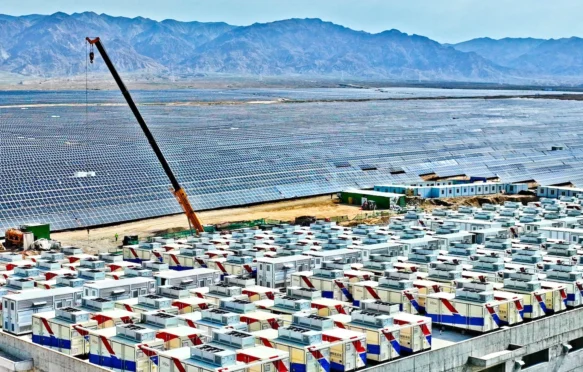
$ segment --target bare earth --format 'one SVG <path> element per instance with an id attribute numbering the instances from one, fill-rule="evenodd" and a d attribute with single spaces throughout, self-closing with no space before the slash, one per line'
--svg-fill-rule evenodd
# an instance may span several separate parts
<path id="1" fill-rule="evenodd" d="M 328 196 L 310 198 L 265 204 L 247 207 L 226 209 L 202 212 L 199 215 L 204 224 L 215 224 L 226 222 L 260 219 L 262 218 L 287 221 L 293 220 L 297 217 L 307 215 L 323 218 L 338 216 L 347 216 L 351 218 L 363 212 L 360 207 L 338 204 Z M 64 246 L 68 245 L 77 246 L 83 248 L 88 252 L 107 251 L 118 246 L 121 242 L 116 243 L 114 237 L 117 232 L 120 240 L 127 234 L 137 234 L 141 239 L 149 236 L 153 236 L 162 231 L 188 229 L 188 223 L 184 215 L 177 215 L 121 224 L 116 226 L 93 229 L 88 232 L 84 230 L 56 233 L 52 234 L 52 238 L 61 242 Z"/>

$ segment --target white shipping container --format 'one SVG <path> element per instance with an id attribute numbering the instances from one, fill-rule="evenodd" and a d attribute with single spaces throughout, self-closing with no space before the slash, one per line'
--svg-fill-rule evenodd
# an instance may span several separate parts
<path id="1" fill-rule="evenodd" d="M 326 330 L 322 332 L 323 340 L 332 343 L 339 341 L 344 341 L 344 342 L 331 347 L 330 358 L 330 367 L 331 371 L 346 372 L 362 368 L 366 366 L 367 354 L 366 336 L 364 334 L 346 329 L 335 328 L 330 330 Z"/>
<path id="2" fill-rule="evenodd" d="M 409 314 L 402 312 L 393 314 L 393 319 L 395 324 L 402 325 L 399 338 L 402 354 L 410 354 L 431 349 L 432 337 L 432 323 L 430 318 L 424 316 Z"/>
<path id="3" fill-rule="evenodd" d="M 427 316 L 431 318 L 432 322 L 440 324 L 447 325 L 457 328 L 470 330 L 485 333 L 499 328 L 502 324 L 499 318 L 499 303 L 495 301 L 488 303 L 482 303 L 458 300 L 453 293 L 440 292 L 428 295 L 426 299 L 426 308 Z"/>
<path id="4" fill-rule="evenodd" d="M 394 326 L 383 328 L 377 328 L 366 326 L 360 324 L 350 323 L 347 329 L 357 332 L 365 334 L 366 336 L 367 359 L 379 362 L 391 360 L 399 357 L 401 352 L 400 339 L 400 331 L 398 326 Z"/>

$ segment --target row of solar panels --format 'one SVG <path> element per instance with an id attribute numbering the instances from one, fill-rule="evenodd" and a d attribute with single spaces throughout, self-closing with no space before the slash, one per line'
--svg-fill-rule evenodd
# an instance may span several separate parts
<path id="1" fill-rule="evenodd" d="M 440 101 L 386 101 L 355 103 L 300 104 L 184 107 L 146 106 L 142 110 L 172 167 L 199 210 L 336 192 L 351 187 L 366 188 L 374 185 L 417 181 L 419 174 L 434 172 L 444 176 L 464 173 L 476 176 L 499 176 L 510 182 L 534 178 L 543 185 L 568 181 L 583 184 L 583 171 L 577 166 L 583 157 L 580 140 L 583 132 L 578 120 L 583 110 L 576 102 L 531 100 L 444 100 Z M 66 107 L 9 108 L 0 110 L 0 165 L 4 175 L 0 203 L 0 231 L 22 223 L 49 222 L 57 229 L 96 225 L 179 213 L 180 209 L 169 192 L 167 179 L 126 106 L 90 107 L 89 121 L 85 123 L 85 107 Z M 75 172 L 95 172 L 95 177 L 74 177 Z M 555 145 L 565 146 L 565 151 L 549 151 Z"/>

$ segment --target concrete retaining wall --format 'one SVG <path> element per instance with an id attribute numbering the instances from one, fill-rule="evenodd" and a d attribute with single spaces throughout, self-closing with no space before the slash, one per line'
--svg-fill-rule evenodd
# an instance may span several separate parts
<path id="1" fill-rule="evenodd" d="M 554 372 L 583 371 L 583 349 L 566 353 L 562 345 L 583 336 L 583 309 L 577 309 L 565 313 L 531 322 L 515 327 L 480 336 L 440 349 L 419 354 L 401 359 L 385 364 L 365 369 L 368 372 L 445 372 L 478 371 L 498 366 L 497 371 L 514 371 L 522 369 L 515 363 L 528 355 L 548 348 L 549 354 L 549 361 L 534 365 L 523 370 L 537 372 Z M 514 350 L 503 352 L 509 348 Z"/>
<path id="2" fill-rule="evenodd" d="M 583 308 L 572 311 L 470 339 L 444 348 L 415 355 L 366 369 L 367 372 L 463 372 L 470 371 L 475 372 L 497 366 L 496 371 L 512 372 L 520 369 L 516 363 L 530 354 L 543 350 L 548 350 L 549 361 L 534 365 L 523 370 L 535 372 L 556 372 L 583 371 L 583 349 L 566 352 L 564 347 L 572 340 L 583 337 Z M 65 371 L 84 372 L 102 372 L 108 370 L 81 360 L 65 355 L 5 333 L 0 333 L 0 350 L 20 358 L 34 360 L 34 371 L 45 372 L 61 372 Z"/>
<path id="3" fill-rule="evenodd" d="M 21 359 L 33 359 L 34 363 L 33 371 L 38 372 L 101 372 L 109 370 L 58 352 L 8 334 L 1 331 L 0 336 L 0 350 Z"/>

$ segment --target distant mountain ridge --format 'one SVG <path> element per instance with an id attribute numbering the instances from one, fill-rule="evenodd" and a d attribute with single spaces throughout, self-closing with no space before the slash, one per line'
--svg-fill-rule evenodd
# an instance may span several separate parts
<path id="1" fill-rule="evenodd" d="M 485 38 L 474 39 L 452 46 L 457 50 L 464 52 L 473 52 L 501 66 L 520 71 L 530 76 L 537 77 L 579 78 L 583 77 L 583 39 L 576 37 L 553 39 L 548 40 L 528 38 L 507 38 L 496 40 Z"/>
<path id="2" fill-rule="evenodd" d="M 566 77 L 583 80 L 583 52 L 578 52 L 581 39 L 542 40 L 536 39 L 477 39 L 451 46 L 442 44 L 422 36 L 405 34 L 395 29 L 376 34 L 358 31 L 318 19 L 293 19 L 240 27 L 223 23 L 181 22 L 173 20 L 157 21 L 139 17 L 133 19 L 86 12 L 73 14 L 31 15 L 19 17 L 0 15 L 0 71 L 29 76 L 52 77 L 72 76 L 84 73 L 86 64 L 85 36 L 100 36 L 119 70 L 126 72 L 142 71 L 163 76 L 169 75 L 182 77 L 219 74 L 228 74 L 242 76 L 310 76 L 427 81 L 517 82 L 526 82 L 542 78 Z M 105 69 L 102 63 L 91 67 Z"/>

